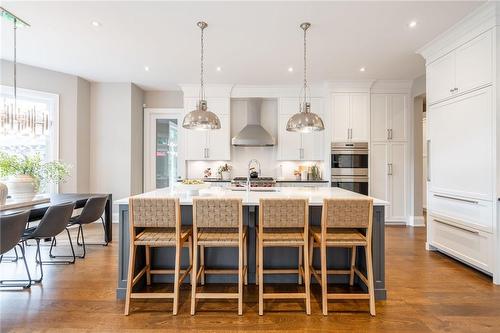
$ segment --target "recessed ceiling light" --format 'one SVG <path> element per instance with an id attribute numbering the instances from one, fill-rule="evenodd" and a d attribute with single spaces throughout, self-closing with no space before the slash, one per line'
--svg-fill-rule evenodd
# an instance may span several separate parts
<path id="1" fill-rule="evenodd" d="M 365 72 L 366 70 L 366 68 L 364 67 L 362 67 L 358 70 L 361 72 Z"/>
<path id="2" fill-rule="evenodd" d="M 222 69 L 219 65 L 217 68 L 216 66 L 216 71 L 220 72 Z"/>
<path id="3" fill-rule="evenodd" d="M 412 21 L 408 23 L 408 27 L 411 28 L 415 28 L 417 26 L 417 22 L 416 21 Z"/>
<path id="4" fill-rule="evenodd" d="M 294 68 L 293 70 L 293 67 L 289 67 L 288 70 L 288 72 L 293 72 Z"/>
<path id="5" fill-rule="evenodd" d="M 101 23 L 97 21 L 92 21 L 91 24 L 95 27 L 100 27 L 101 25 Z"/>
<path id="6" fill-rule="evenodd" d="M 147 66 L 145 66 L 144 69 L 145 71 L 149 71 L 151 69 Z"/>

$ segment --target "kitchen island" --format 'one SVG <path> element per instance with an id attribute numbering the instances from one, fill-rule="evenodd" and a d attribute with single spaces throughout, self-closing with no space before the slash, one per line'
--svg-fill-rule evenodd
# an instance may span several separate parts
<path id="1" fill-rule="evenodd" d="M 243 223 L 248 226 L 248 275 L 249 283 L 255 283 L 255 229 L 258 223 L 259 198 L 308 198 L 310 207 L 309 212 L 309 221 L 311 225 L 320 225 L 322 204 L 324 198 L 343 198 L 366 197 L 360 194 L 338 188 L 284 187 L 276 187 L 263 191 L 233 191 L 218 187 L 201 190 L 199 195 L 217 198 L 241 198 L 243 202 Z M 385 278 L 385 217 L 384 209 L 388 202 L 373 198 L 374 202 L 373 231 L 373 262 L 376 299 L 381 300 L 386 299 Z M 119 206 L 119 254 L 117 298 L 124 298 L 126 290 L 129 248 L 129 220 L 128 197 L 114 202 Z M 298 248 L 270 248 L 265 250 L 264 257 L 265 267 L 274 268 L 296 267 L 298 262 Z M 192 195 L 168 188 L 145 193 L 138 195 L 144 197 L 175 197 L 180 199 L 182 224 L 187 225 L 192 224 Z M 237 250 L 228 248 L 206 248 L 205 262 L 208 267 L 225 268 L 231 268 L 237 266 Z M 174 249 L 166 248 L 153 248 L 152 252 L 151 265 L 157 268 L 172 268 L 174 261 Z M 350 264 L 350 254 L 348 249 L 328 249 L 328 265 L 337 269 L 347 269 Z M 267 275 L 264 281 L 272 283 L 297 283 L 297 274 Z M 206 277 L 206 283 L 236 283 L 237 276 L 225 275 L 211 275 Z M 348 283 L 348 276 L 335 275 L 328 278 L 330 282 Z M 364 252 L 360 249 L 357 258 L 357 267 L 364 272 Z M 143 268 L 145 259 L 143 251 L 138 251 L 136 263 L 136 268 Z M 172 282 L 172 276 L 154 276 L 153 281 L 162 282 Z M 187 249 L 183 250 L 182 261 L 183 268 L 188 266 L 188 256 Z M 319 249 L 315 249 L 313 265 L 319 268 Z"/>

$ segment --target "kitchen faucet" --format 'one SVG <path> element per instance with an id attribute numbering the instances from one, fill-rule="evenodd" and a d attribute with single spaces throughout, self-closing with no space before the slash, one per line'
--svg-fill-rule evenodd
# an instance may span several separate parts
<path id="1" fill-rule="evenodd" d="M 259 161 L 255 159 L 251 159 L 248 164 L 247 182 L 246 186 L 247 188 L 247 192 L 250 191 L 250 181 L 251 167 L 252 163 L 256 163 L 258 167 L 258 177 L 261 173 L 261 168 L 260 163 Z"/>

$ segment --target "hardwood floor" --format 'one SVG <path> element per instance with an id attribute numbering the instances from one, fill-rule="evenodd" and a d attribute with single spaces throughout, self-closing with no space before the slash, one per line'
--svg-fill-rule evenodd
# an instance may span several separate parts
<path id="1" fill-rule="evenodd" d="M 312 316 L 305 315 L 302 301 L 266 301 L 265 316 L 258 316 L 257 288 L 250 286 L 245 289 L 244 316 L 237 316 L 237 300 L 209 300 L 200 302 L 195 316 L 190 316 L 190 288 L 188 284 L 182 287 L 178 316 L 172 316 L 172 300 L 133 300 L 130 317 L 123 316 L 124 302 L 116 300 L 115 292 L 117 271 L 117 239 L 107 247 L 95 246 L 89 247 L 86 259 L 77 261 L 75 265 L 44 266 L 45 273 L 43 284 L 33 286 L 29 291 L 0 291 L 0 331 L 83 331 L 154 330 L 177 331 L 188 330 L 211 331 L 349 331 L 422 332 L 500 332 L 500 287 L 492 284 L 491 278 L 467 267 L 441 254 L 425 251 L 425 228 L 387 227 L 386 236 L 386 268 L 388 300 L 376 303 L 377 317 L 372 317 L 368 314 L 368 301 L 329 302 L 330 314 L 325 318 L 321 313 L 320 289 L 315 284 L 312 288 Z M 1 278 L 15 274 L 23 277 L 22 262 L 17 263 L 1 263 Z M 88 241 L 101 235 L 102 230 L 96 224 L 91 231 L 86 233 Z M 34 273 L 34 246 L 30 246 L 28 256 Z M 68 250 L 63 244 L 62 237 L 58 251 Z M 208 289 L 227 288 L 222 286 L 212 286 Z M 281 285 L 280 290 L 294 287 Z M 49 248 L 44 248 L 41 253 L 46 254 Z"/>

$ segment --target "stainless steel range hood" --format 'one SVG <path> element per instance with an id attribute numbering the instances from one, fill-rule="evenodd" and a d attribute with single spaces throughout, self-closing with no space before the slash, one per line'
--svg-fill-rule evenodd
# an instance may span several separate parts
<path id="1" fill-rule="evenodd" d="M 261 126 L 260 121 L 262 99 L 258 98 L 251 98 L 246 101 L 247 110 L 246 108 L 247 124 L 236 136 L 232 138 L 232 146 L 253 147 L 275 146 L 275 140 L 273 136 Z"/>

